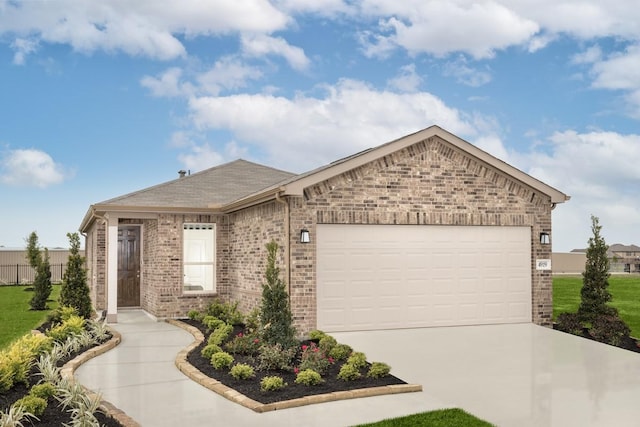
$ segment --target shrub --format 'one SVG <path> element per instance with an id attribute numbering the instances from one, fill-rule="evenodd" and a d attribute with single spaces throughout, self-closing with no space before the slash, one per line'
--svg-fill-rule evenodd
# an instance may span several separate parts
<path id="1" fill-rule="evenodd" d="M 234 336 L 230 341 L 225 344 L 225 349 L 231 353 L 237 354 L 250 355 L 254 355 L 258 353 L 260 346 L 260 341 L 257 336 L 251 335 L 246 335 L 241 332 Z"/>
<path id="2" fill-rule="evenodd" d="M 37 272 L 33 284 L 34 294 L 30 301 L 30 306 L 32 310 L 45 310 L 47 307 L 46 303 L 52 291 L 51 276 L 51 271 L 48 250 L 44 248 L 44 254 L 43 256 L 38 241 L 38 237 L 35 231 L 29 235 L 27 242 L 27 258 L 31 266 Z"/>
<path id="3" fill-rule="evenodd" d="M 15 402 L 15 405 L 22 406 L 25 411 L 32 414 L 37 417 L 43 414 L 47 406 L 47 402 L 45 399 L 31 395 L 26 395 L 20 399 Z"/>
<path id="4" fill-rule="evenodd" d="M 368 370 L 367 377 L 374 378 L 380 378 L 389 375 L 391 369 L 389 365 L 385 363 L 379 362 L 373 362 Z"/>
<path id="5" fill-rule="evenodd" d="M 224 325 L 226 325 L 226 322 L 214 316 L 210 315 L 205 315 L 207 316 L 202 317 L 201 323 L 202 322 L 204 326 L 206 326 L 207 330 L 212 331 Z"/>
<path id="6" fill-rule="evenodd" d="M 221 347 L 219 345 L 213 344 L 208 344 L 201 350 L 201 354 L 204 358 L 209 359 L 211 359 L 214 354 L 218 353 L 223 351 Z"/>
<path id="7" fill-rule="evenodd" d="M 338 344 L 332 348 L 328 354 L 329 356 L 335 360 L 345 360 L 352 354 L 353 350 L 349 345 L 345 344 Z"/>
<path id="8" fill-rule="evenodd" d="M 253 378 L 255 375 L 254 369 L 248 364 L 239 363 L 235 365 L 231 368 L 230 373 L 235 379 L 246 379 Z"/>
<path id="9" fill-rule="evenodd" d="M 562 313 L 558 315 L 557 322 L 557 329 L 563 332 L 572 334 L 577 335 L 582 335 L 584 327 L 580 319 L 580 316 L 576 313 Z"/>
<path id="10" fill-rule="evenodd" d="M 366 366 L 366 357 L 364 353 L 360 352 L 353 352 L 349 357 L 347 360 L 347 364 L 351 364 L 352 365 L 358 369 L 362 368 Z"/>
<path id="11" fill-rule="evenodd" d="M 55 386 L 50 382 L 45 382 L 35 385 L 30 389 L 29 394 L 36 397 L 39 397 L 46 400 L 47 399 L 54 396 L 56 392 Z"/>
<path id="12" fill-rule="evenodd" d="M 216 369 L 220 369 L 229 368 L 233 364 L 234 360 L 233 356 L 228 353 L 221 351 L 222 352 L 217 352 L 212 355 L 211 360 L 211 365 Z"/>
<path id="13" fill-rule="evenodd" d="M 345 363 L 341 368 L 336 378 L 346 381 L 352 381 L 357 379 L 361 377 L 361 373 L 357 367 L 349 363 Z"/>
<path id="14" fill-rule="evenodd" d="M 296 354 L 296 348 L 294 347 L 287 349 L 283 349 L 280 343 L 272 345 L 268 344 L 260 346 L 258 358 L 258 370 L 279 370 L 290 371 L 292 368 L 291 363 Z"/>
<path id="15" fill-rule="evenodd" d="M 260 308 L 256 307 L 249 312 L 249 314 L 245 316 L 245 327 L 249 333 L 258 333 L 261 327 L 260 314 Z"/>
<path id="16" fill-rule="evenodd" d="M 10 364 L 6 358 L 6 356 L 0 355 L 0 394 L 5 392 L 9 390 L 13 387 L 14 383 L 13 378 L 13 370 Z"/>
<path id="17" fill-rule="evenodd" d="M 279 390 L 287 386 L 282 377 L 276 376 L 265 376 L 260 382 L 260 387 L 262 391 L 274 391 Z"/>
<path id="18" fill-rule="evenodd" d="M 244 320 L 244 316 L 238 309 L 238 302 L 229 303 L 223 302 L 216 298 L 207 308 L 207 314 L 218 318 L 229 324 L 233 325 L 237 325 L 242 324 Z"/>
<path id="19" fill-rule="evenodd" d="M 190 310 L 187 315 L 190 320 L 201 322 L 205 316 L 197 310 Z"/>
<path id="20" fill-rule="evenodd" d="M 33 414 L 26 411 L 22 406 L 13 404 L 6 412 L 0 411 L 0 426 L 5 427 L 24 427 L 23 421 L 28 422 L 32 419 L 37 420 L 37 419 Z"/>
<path id="21" fill-rule="evenodd" d="M 233 330 L 233 326 L 226 323 L 220 326 L 213 330 L 208 339 L 208 344 L 220 345 L 226 340 Z"/>
<path id="22" fill-rule="evenodd" d="M 67 266 L 63 277 L 63 281 L 59 301 L 60 305 L 73 307 L 77 310 L 78 315 L 86 319 L 90 318 L 92 314 L 92 309 L 89 288 L 87 284 L 87 279 L 86 270 L 84 266 L 85 260 L 79 253 L 80 247 L 80 241 L 78 233 L 67 233 L 70 243 L 70 248 Z"/>
<path id="23" fill-rule="evenodd" d="M 319 373 L 311 369 L 306 369 L 297 373 L 295 383 L 298 384 L 302 384 L 308 386 L 316 385 L 322 383 L 324 381 Z"/>
<path id="24" fill-rule="evenodd" d="M 337 341 L 334 337 L 327 335 L 326 335 L 320 339 L 318 344 L 320 349 L 326 354 L 330 354 L 328 353 L 337 345 Z"/>
<path id="25" fill-rule="evenodd" d="M 324 373 L 330 364 L 329 360 L 316 344 L 312 342 L 308 345 L 302 345 L 302 350 L 301 361 L 299 367 L 301 371 L 308 369 L 311 369 L 319 373 Z"/>
<path id="26" fill-rule="evenodd" d="M 591 329 L 589 331 L 593 338 L 600 342 L 606 343 L 615 346 L 619 346 L 623 338 L 629 335 L 630 329 L 623 320 L 616 316 L 599 316 L 594 319 Z"/>
<path id="27" fill-rule="evenodd" d="M 319 340 L 326 336 L 325 332 L 324 332 L 320 330 L 313 330 L 309 332 L 309 338 L 312 340 Z"/>
<path id="28" fill-rule="evenodd" d="M 262 333 L 265 341 L 270 344 L 280 343 L 285 349 L 296 345 L 295 333 L 292 316 L 289 304 L 289 296 L 287 292 L 285 284 L 279 276 L 280 271 L 276 264 L 276 260 L 279 248 L 278 244 L 273 240 L 266 245 L 267 253 L 267 259 L 265 277 L 266 281 L 262 287 L 261 311 L 260 316 L 264 329 Z"/>
<path id="29" fill-rule="evenodd" d="M 65 341 L 70 336 L 80 335 L 84 329 L 84 320 L 81 316 L 73 315 L 66 320 L 65 320 L 60 324 L 50 329 L 46 334 L 54 340 L 54 341 L 59 342 Z"/>

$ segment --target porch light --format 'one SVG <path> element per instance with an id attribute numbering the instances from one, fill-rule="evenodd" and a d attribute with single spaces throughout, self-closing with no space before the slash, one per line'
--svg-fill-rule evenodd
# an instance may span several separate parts
<path id="1" fill-rule="evenodd" d="M 309 231 L 305 228 L 303 228 L 300 232 L 300 243 L 309 243 L 310 241 L 310 235 Z"/>
<path id="2" fill-rule="evenodd" d="M 540 233 L 540 243 L 543 245 L 549 245 L 550 243 L 550 237 L 549 233 L 545 232 L 541 232 L 543 233 Z"/>

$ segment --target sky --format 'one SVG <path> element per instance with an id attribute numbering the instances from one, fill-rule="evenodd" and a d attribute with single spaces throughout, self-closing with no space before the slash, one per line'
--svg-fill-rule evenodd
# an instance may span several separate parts
<path id="1" fill-rule="evenodd" d="M 241 158 L 298 174 L 436 124 L 572 197 L 553 211 L 552 249 L 560 253 L 587 246 L 591 231 L 591 214 L 599 217 L 606 243 L 640 244 L 640 9 L 636 1 L 602 0 L 271 0 L 0 0 L 0 247 L 25 247 L 28 235 L 35 230 L 43 247 L 69 247 L 68 232 L 76 232 L 90 205 L 177 178 L 179 169 L 195 172 Z"/>

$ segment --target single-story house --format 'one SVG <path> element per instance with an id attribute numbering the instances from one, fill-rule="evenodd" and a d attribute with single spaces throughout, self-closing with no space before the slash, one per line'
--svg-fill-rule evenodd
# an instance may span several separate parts
<path id="1" fill-rule="evenodd" d="M 295 325 L 301 334 L 315 328 L 337 331 L 526 322 L 551 326 L 552 308 L 551 245 L 551 210 L 570 197 L 513 167 L 439 127 L 433 126 L 299 175 L 242 160 L 238 160 L 189 175 L 182 173 L 175 180 L 91 205 L 79 228 L 86 237 L 85 251 L 92 299 L 96 310 L 106 310 L 107 321 L 116 322 L 118 309 L 138 306 L 157 318 L 182 318 L 192 309 L 202 309 L 215 297 L 237 302 L 244 312 L 260 305 L 266 260 L 266 244 L 273 239 L 280 245 L 279 266 L 287 286 Z"/>
<path id="2" fill-rule="evenodd" d="M 609 246 L 607 250 L 607 257 L 610 263 L 610 273 L 640 273 L 640 247 L 634 244 L 626 245 L 618 243 Z M 582 249 L 572 249 L 571 254 L 581 255 L 584 256 L 586 262 L 586 256 L 587 248 Z M 582 269 L 584 272 L 584 263 Z"/>

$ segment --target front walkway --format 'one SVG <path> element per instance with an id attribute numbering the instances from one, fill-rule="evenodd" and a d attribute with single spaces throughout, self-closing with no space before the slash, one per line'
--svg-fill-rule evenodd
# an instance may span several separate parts
<path id="1" fill-rule="evenodd" d="M 239 426 L 347 426 L 446 407 L 459 407 L 499 426 L 537 427 L 554 426 L 636 426 L 640 417 L 640 355 L 530 324 L 418 329 L 368 332 L 334 333 L 336 339 L 366 353 L 369 360 L 389 362 L 394 374 L 408 382 L 422 384 L 424 392 L 332 402 L 259 414 L 223 398 L 190 380 L 175 368 L 174 359 L 178 352 L 193 341 L 190 334 L 165 322 L 154 322 L 141 311 L 119 312 L 119 323 L 112 325 L 122 336 L 122 343 L 114 349 L 88 362 L 76 370 L 76 377 L 84 386 L 103 393 L 103 398 L 121 409 L 144 426 L 157 427 L 183 425 L 191 427 L 216 425 Z"/>

